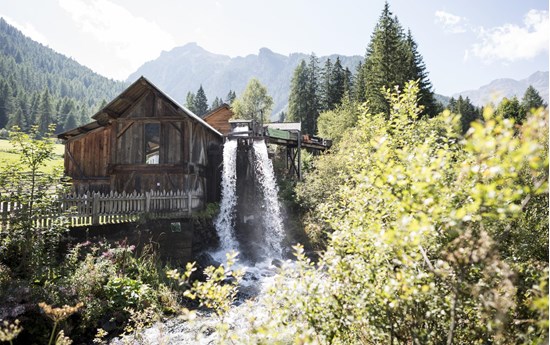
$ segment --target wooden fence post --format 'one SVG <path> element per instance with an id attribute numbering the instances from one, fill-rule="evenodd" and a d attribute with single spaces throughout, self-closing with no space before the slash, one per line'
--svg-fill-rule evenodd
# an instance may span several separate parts
<path id="1" fill-rule="evenodd" d="M 99 194 L 97 193 L 92 193 L 92 201 L 91 199 L 92 207 L 92 225 L 99 225 Z"/>
<path id="2" fill-rule="evenodd" d="M 148 191 L 146 192 L 145 193 L 145 213 L 149 213 L 150 211 L 151 193 L 152 192 Z"/>

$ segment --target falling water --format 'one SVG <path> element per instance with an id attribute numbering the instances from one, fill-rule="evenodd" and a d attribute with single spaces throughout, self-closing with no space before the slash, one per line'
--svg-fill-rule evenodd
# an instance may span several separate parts
<path id="1" fill-rule="evenodd" d="M 272 259 L 278 259 L 281 264 L 282 252 L 282 243 L 284 236 L 280 205 L 278 199 L 278 192 L 272 163 L 268 156 L 267 148 L 264 140 L 253 140 L 253 155 L 248 156 L 248 164 L 253 164 L 255 181 L 245 181 L 252 185 L 257 182 L 259 200 L 256 201 L 262 206 L 258 216 L 261 221 L 256 224 L 261 226 L 262 242 L 260 246 L 264 252 L 261 260 L 254 262 L 239 262 L 235 268 L 244 269 L 246 273 L 240 282 L 237 302 L 224 317 L 232 329 L 246 329 L 252 314 L 257 319 L 269 320 L 270 315 L 265 312 L 265 308 L 261 307 L 261 298 L 269 288 L 276 277 L 278 268 L 273 264 Z M 239 250 L 239 244 L 235 235 L 237 220 L 237 168 L 238 140 L 234 139 L 226 141 L 223 152 L 222 197 L 220 213 L 216 221 L 216 228 L 219 234 L 221 247 L 219 251 L 210 253 L 215 260 L 223 263 L 226 251 Z M 163 343 L 168 344 L 212 344 L 219 340 L 215 331 L 220 319 L 211 316 L 209 312 L 199 310 L 197 319 L 192 321 L 184 322 L 177 318 L 164 322 L 160 322 L 143 331 L 132 340 L 133 344 Z M 119 345 L 127 343 L 120 339 L 116 339 L 110 344 Z M 243 303 L 246 299 L 250 303 Z"/>
<path id="2" fill-rule="evenodd" d="M 262 224 L 265 230 L 264 234 L 267 245 L 268 257 L 281 259 L 282 255 L 282 249 L 281 244 L 284 237 L 282 226 L 280 205 L 278 198 L 278 188 L 276 182 L 272 163 L 268 156 L 267 147 L 263 140 L 254 140 L 253 147 L 255 160 L 256 176 L 264 196 L 264 206 Z"/>
<path id="3" fill-rule="evenodd" d="M 224 144 L 223 155 L 222 190 L 222 197 L 220 211 L 215 224 L 220 240 L 221 249 L 225 252 L 238 249 L 238 244 L 234 235 L 235 211 L 237 202 L 236 189 L 236 166 L 237 144 L 237 140 L 229 140 Z"/>

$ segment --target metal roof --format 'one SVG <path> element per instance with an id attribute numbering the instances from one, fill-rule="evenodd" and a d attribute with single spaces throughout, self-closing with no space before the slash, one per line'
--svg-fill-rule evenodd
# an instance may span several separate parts
<path id="1" fill-rule="evenodd" d="M 264 125 L 268 127 L 282 130 L 293 131 L 301 131 L 301 123 L 297 122 L 293 123 L 289 122 L 284 122 L 286 123 L 269 123 Z"/>

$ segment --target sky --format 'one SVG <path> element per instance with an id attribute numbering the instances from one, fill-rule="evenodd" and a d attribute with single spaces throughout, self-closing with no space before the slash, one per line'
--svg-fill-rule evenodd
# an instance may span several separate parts
<path id="1" fill-rule="evenodd" d="M 121 0 L 0 0 L 0 16 L 31 38 L 109 78 L 124 80 L 146 62 L 157 58 L 162 52 L 193 42 L 211 52 L 235 57 L 256 54 L 262 46 L 285 56 L 297 52 L 320 56 L 334 54 L 364 56 L 374 28 L 384 6 L 384 0 Z M 549 71 L 549 2 L 544 0 L 389 0 L 390 8 L 405 30 L 410 30 L 417 43 L 436 93 L 450 96 L 459 92 L 477 88 L 499 78 L 525 79 L 535 71 Z"/>

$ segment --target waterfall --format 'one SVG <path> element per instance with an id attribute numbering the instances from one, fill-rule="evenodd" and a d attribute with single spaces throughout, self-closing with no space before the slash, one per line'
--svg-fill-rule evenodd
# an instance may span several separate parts
<path id="1" fill-rule="evenodd" d="M 234 231 L 235 217 L 235 213 L 237 201 L 236 188 L 236 166 L 237 144 L 237 140 L 229 140 L 224 144 L 223 153 L 222 191 L 222 198 L 220 208 L 220 212 L 216 220 L 215 224 L 220 240 L 221 249 L 225 252 L 238 249 L 238 244 L 235 237 Z"/>
<path id="2" fill-rule="evenodd" d="M 264 199 L 264 207 L 262 221 L 263 226 L 265 230 L 264 234 L 266 242 L 268 246 L 267 251 L 268 257 L 281 259 L 282 255 L 282 250 L 281 243 L 284 237 L 280 206 L 278 198 L 278 191 L 272 163 L 268 156 L 267 147 L 263 140 L 254 140 L 253 147 L 254 155 L 255 159 L 256 177 L 262 191 Z"/>
<path id="3" fill-rule="evenodd" d="M 268 156 L 267 147 L 263 140 L 250 140 L 231 139 L 226 141 L 223 152 L 222 197 L 220 211 L 215 224 L 220 240 L 220 250 L 215 256 L 224 256 L 227 251 L 231 250 L 240 251 L 243 257 L 254 262 L 275 259 L 282 259 L 282 242 L 284 238 L 280 205 L 278 198 L 278 191 L 272 163 Z"/>

